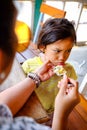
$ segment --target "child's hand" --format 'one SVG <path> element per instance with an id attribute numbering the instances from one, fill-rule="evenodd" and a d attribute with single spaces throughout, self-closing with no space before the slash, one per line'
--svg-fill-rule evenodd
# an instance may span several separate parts
<path id="1" fill-rule="evenodd" d="M 37 74 L 40 78 L 42 82 L 43 81 L 47 80 L 54 75 L 53 68 L 53 64 L 49 61 L 48 61 L 45 63 L 39 68 L 34 72 L 37 73 Z"/>

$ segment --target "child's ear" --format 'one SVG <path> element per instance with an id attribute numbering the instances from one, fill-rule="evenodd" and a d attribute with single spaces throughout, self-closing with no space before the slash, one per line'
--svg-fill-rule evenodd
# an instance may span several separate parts
<path id="1" fill-rule="evenodd" d="M 41 52 L 45 53 L 45 46 L 40 46 L 39 49 Z"/>

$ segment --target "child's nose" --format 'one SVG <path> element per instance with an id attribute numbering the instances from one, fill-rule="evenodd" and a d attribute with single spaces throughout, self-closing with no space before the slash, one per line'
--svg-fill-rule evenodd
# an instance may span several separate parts
<path id="1" fill-rule="evenodd" d="M 58 56 L 60 60 L 64 60 L 65 58 L 64 52 L 63 54 L 61 54 Z"/>

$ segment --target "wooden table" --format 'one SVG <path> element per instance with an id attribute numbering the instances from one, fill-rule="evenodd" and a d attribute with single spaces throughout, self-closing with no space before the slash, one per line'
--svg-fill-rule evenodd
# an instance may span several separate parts
<path id="1" fill-rule="evenodd" d="M 52 125 L 52 118 L 53 117 L 49 116 L 40 103 L 35 93 L 34 92 L 31 96 L 20 111 L 15 115 L 17 116 L 21 116 L 25 115 L 26 116 L 33 117 L 37 122 L 50 126 Z M 69 117 L 68 126 L 69 129 L 72 130 L 87 130 L 87 100 L 84 99 L 82 95 L 80 95 L 81 99 L 81 102 L 74 108 Z"/>
<path id="2" fill-rule="evenodd" d="M 48 121 L 49 119 L 50 121 L 50 117 L 44 109 L 41 104 L 35 93 L 36 92 L 33 92 L 29 99 L 27 101 L 17 114 L 14 116 L 26 116 L 34 118 L 38 123 L 43 123 Z"/>
<path id="3" fill-rule="evenodd" d="M 74 108 L 69 117 L 69 121 L 68 125 L 70 130 L 87 130 L 87 100 L 81 95 L 80 94 L 81 100 L 81 102 Z"/>

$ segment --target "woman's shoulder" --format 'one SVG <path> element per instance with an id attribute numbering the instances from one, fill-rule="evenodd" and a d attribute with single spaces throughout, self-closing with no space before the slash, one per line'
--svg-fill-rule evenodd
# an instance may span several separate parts
<path id="1" fill-rule="evenodd" d="M 33 118 L 25 117 L 17 117 L 19 118 L 15 118 L 13 121 L 13 125 L 14 127 L 16 122 L 17 126 L 17 129 L 22 128 L 24 130 L 52 130 L 50 128 L 44 125 L 42 125 L 36 122 Z M 14 130 L 13 128 L 12 130 Z"/>
<path id="2" fill-rule="evenodd" d="M 27 117 L 24 116 L 23 118 L 23 116 L 14 118 L 13 120 L 11 112 L 10 110 L 6 105 L 0 104 L 0 130 L 21 130 L 19 129 L 23 130 L 21 129 L 26 130 L 51 130 L 49 127 L 39 124 L 38 123 L 34 121 L 34 119 Z"/>

